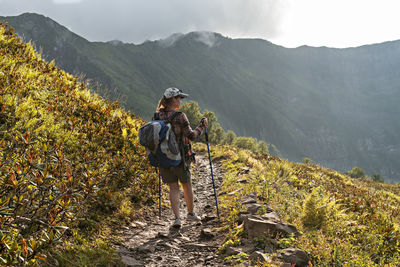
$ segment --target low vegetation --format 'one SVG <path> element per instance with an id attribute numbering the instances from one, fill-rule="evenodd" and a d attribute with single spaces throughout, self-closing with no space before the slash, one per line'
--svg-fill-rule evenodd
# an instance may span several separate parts
<path id="1" fill-rule="evenodd" d="M 239 212 L 245 210 L 238 200 L 249 193 L 256 192 L 263 205 L 271 207 L 279 214 L 283 221 L 294 225 L 301 231 L 301 236 L 296 239 L 276 236 L 275 243 L 298 248 L 309 253 L 313 266 L 400 266 L 400 260 L 400 185 L 384 184 L 375 182 L 368 178 L 354 179 L 347 175 L 313 164 L 307 160 L 304 164 L 285 161 L 267 154 L 254 153 L 248 150 L 224 146 L 213 146 L 212 159 L 221 161 L 226 174 L 221 192 L 220 202 L 223 208 L 224 228 L 228 230 L 225 246 L 233 246 L 240 243 L 244 233 L 241 227 L 237 222 Z M 255 245 L 263 250 L 262 241 L 254 240 Z M 248 256 L 241 254 L 237 261 L 247 260 Z M 205 150 L 201 145 L 197 145 L 196 149 Z M 235 191 L 235 194 L 228 194 Z"/>
<path id="2" fill-rule="evenodd" d="M 112 247 L 113 229 L 146 211 L 146 204 L 153 203 L 156 196 L 156 176 L 148 164 L 145 152 L 137 143 L 137 130 L 144 122 L 133 114 L 122 110 L 118 103 L 105 100 L 92 93 L 75 77 L 66 73 L 51 63 L 46 62 L 35 52 L 30 44 L 24 44 L 8 27 L 0 26 L 0 265 L 17 266 L 25 265 L 40 266 L 95 266 L 122 265 Z M 254 191 L 263 205 L 272 207 L 285 222 L 295 225 L 302 233 L 297 239 L 277 236 L 275 240 L 259 237 L 253 243 L 260 248 L 268 242 L 274 242 L 282 248 L 297 247 L 307 252 L 314 266 L 400 266 L 400 186 L 374 182 L 383 178 L 377 174 L 370 179 L 359 175 L 360 170 L 351 171 L 357 178 L 318 166 L 306 158 L 303 164 L 285 161 L 270 155 L 265 142 L 246 137 L 237 137 L 233 131 L 224 132 L 213 112 L 200 110 L 196 103 L 191 102 L 182 108 L 195 126 L 203 115 L 209 117 L 213 159 L 220 161 L 226 173 L 220 193 L 220 201 L 223 225 L 221 229 L 228 233 L 221 250 L 223 256 L 223 247 L 239 245 L 246 233 L 237 223 L 238 213 L 244 209 L 237 200 Z M 233 262 L 248 261 L 248 254 L 242 253 L 228 259 Z M 196 151 L 207 151 L 204 144 L 198 142 L 195 146 Z M 196 112 L 186 112 L 187 105 Z"/>
<path id="3" fill-rule="evenodd" d="M 145 152 L 137 142 L 137 130 L 144 122 L 132 114 L 121 109 L 118 103 L 105 100 L 90 92 L 77 78 L 64 72 L 52 63 L 46 62 L 35 52 L 30 44 L 23 43 L 13 32 L 13 30 L 2 25 L 0 29 L 0 265 L 35 265 L 44 260 L 51 265 L 57 263 L 66 266 L 75 266 L 100 263 L 105 260 L 118 262 L 107 239 L 100 236 L 107 235 L 107 226 L 112 225 L 112 220 L 134 215 L 135 206 L 154 197 L 154 184 L 156 180 L 147 163 Z"/>

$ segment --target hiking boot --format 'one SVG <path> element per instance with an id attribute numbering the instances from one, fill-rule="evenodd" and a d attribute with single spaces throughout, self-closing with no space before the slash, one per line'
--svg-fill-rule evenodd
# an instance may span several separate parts
<path id="1" fill-rule="evenodd" d="M 172 225 L 174 228 L 180 228 L 182 224 L 181 219 L 178 217 L 177 219 L 176 217 Z"/>
<path id="2" fill-rule="evenodd" d="M 201 221 L 201 218 L 197 215 L 194 213 L 188 213 L 187 218 L 187 220 L 192 221 Z"/>

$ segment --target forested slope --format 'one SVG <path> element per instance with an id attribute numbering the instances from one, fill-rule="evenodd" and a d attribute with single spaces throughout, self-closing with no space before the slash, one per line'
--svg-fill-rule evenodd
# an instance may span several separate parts
<path id="1" fill-rule="evenodd" d="M 368 174 L 379 173 L 389 182 L 397 182 L 400 176 L 400 151 L 397 133 L 400 128 L 397 118 L 400 112 L 397 102 L 400 93 L 399 82 L 400 42 L 396 41 L 379 44 L 343 49 L 304 46 L 292 49 L 285 48 L 260 39 L 230 39 L 217 33 L 201 32 L 174 35 L 164 40 L 150 41 L 137 45 L 118 42 L 90 42 L 70 31 L 49 18 L 35 14 L 23 14 L 19 16 L 6 18 L 26 40 L 33 40 L 37 47 L 42 47 L 44 55 L 49 59 L 55 59 L 56 64 L 74 74 L 83 74 L 92 81 L 91 88 L 102 94 L 121 99 L 125 107 L 146 119 L 150 119 L 156 101 L 167 87 L 175 86 L 184 90 L 202 107 L 215 112 L 225 130 L 231 129 L 241 136 L 251 136 L 276 145 L 284 157 L 298 162 L 305 156 L 323 165 L 346 172 L 356 165 L 362 167 Z"/>

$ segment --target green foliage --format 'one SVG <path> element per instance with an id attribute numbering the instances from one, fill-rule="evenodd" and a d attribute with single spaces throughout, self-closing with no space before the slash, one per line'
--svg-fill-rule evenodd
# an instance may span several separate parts
<path id="1" fill-rule="evenodd" d="M 361 178 L 365 177 L 365 175 L 364 170 L 359 167 L 355 166 L 357 167 L 355 167 L 351 170 L 348 173 L 349 176 L 353 178 Z"/>
<path id="2" fill-rule="evenodd" d="M 214 123 L 210 131 L 210 136 L 209 134 L 210 142 L 211 142 L 215 144 L 221 144 L 225 138 L 225 134 L 224 130 L 219 123 Z"/>
<path id="3" fill-rule="evenodd" d="M 83 231 L 97 230 L 101 220 L 93 221 L 93 214 L 101 213 L 103 218 L 118 210 L 123 213 L 131 210 L 127 203 L 122 203 L 116 192 L 129 188 L 139 203 L 155 196 L 155 178 L 147 162 L 145 150 L 138 144 L 137 130 L 144 122 L 130 113 L 123 111 L 118 103 L 107 101 L 92 93 L 75 77 L 54 66 L 54 62 L 49 63 L 42 60 L 34 51 L 31 45 L 23 43 L 14 33 L 12 29 L 0 25 L 0 261 L 7 265 L 33 265 L 47 257 L 51 251 L 56 252 L 58 248 L 63 247 L 67 238 L 64 234 L 79 229 Z"/>
<path id="4" fill-rule="evenodd" d="M 230 239 L 237 228 L 237 222 L 238 214 L 242 211 L 238 200 L 249 193 L 256 192 L 261 205 L 272 207 L 284 222 L 295 225 L 302 234 L 295 239 L 285 237 L 275 240 L 280 248 L 291 247 L 296 247 L 306 251 L 310 255 L 313 266 L 391 266 L 396 266 L 400 264 L 400 209 L 400 185 L 383 184 L 374 182 L 370 179 L 355 179 L 333 170 L 321 167 L 316 164 L 299 164 L 282 160 L 273 156 L 251 153 L 244 154 L 244 150 L 226 146 L 215 146 L 213 154 L 214 160 L 220 159 L 226 173 L 220 195 L 220 205 L 223 211 L 222 221 Z M 262 247 L 268 239 L 264 236 L 254 241 Z M 247 183 L 237 183 L 238 172 L 241 178 L 245 178 Z M 243 236 L 236 236 L 234 240 L 243 238 Z"/>
<path id="5" fill-rule="evenodd" d="M 203 115 L 202 113 L 202 117 L 206 117 L 208 120 L 209 128 L 212 128 L 217 121 L 217 118 L 214 112 L 208 110 L 204 110 Z"/>
<path id="6" fill-rule="evenodd" d="M 269 154 L 268 147 L 266 143 L 264 142 L 266 141 L 261 140 L 257 142 L 256 148 L 256 152 L 265 154 Z"/>
<path id="7" fill-rule="evenodd" d="M 249 256 L 249 254 L 242 252 L 241 253 L 227 257 L 226 256 L 225 260 L 236 264 L 239 264 L 248 260 Z"/>
<path id="8" fill-rule="evenodd" d="M 259 142 L 256 138 L 248 137 L 237 137 L 235 133 L 231 129 L 225 132 L 221 125 L 217 122 L 218 120 L 214 112 L 206 110 L 202 113 L 200 112 L 200 108 L 197 102 L 193 101 L 185 103 L 181 106 L 180 110 L 186 114 L 192 127 L 197 126 L 200 121 L 201 117 L 207 117 L 209 125 L 208 128 L 209 142 L 215 144 L 222 144 L 231 145 L 235 146 L 239 148 L 247 149 L 253 152 L 269 154 L 268 146 L 265 141 L 261 140 Z M 199 139 L 204 141 L 203 138 Z"/>
<path id="9" fill-rule="evenodd" d="M 186 102 L 182 105 L 181 106 L 180 111 L 184 112 L 186 115 L 192 127 L 196 127 L 200 122 L 200 121 L 203 116 L 200 111 L 200 108 L 197 102 L 193 101 L 189 101 L 191 102 Z"/>
<path id="10" fill-rule="evenodd" d="M 303 224 L 306 228 L 316 229 L 320 229 L 326 220 L 327 213 L 326 208 L 327 207 L 326 203 L 327 199 L 322 196 L 319 188 L 316 188 L 307 196 L 304 202 L 303 206 L 302 215 L 301 219 Z"/>
<path id="11" fill-rule="evenodd" d="M 249 137 L 236 137 L 233 142 L 233 144 L 234 146 L 239 148 L 246 149 L 253 151 L 257 150 L 256 149 L 256 142 L 257 142 L 255 138 Z"/>
<path id="12" fill-rule="evenodd" d="M 197 102 L 193 101 L 189 101 L 191 102 L 184 103 L 179 110 L 185 113 L 193 129 L 198 126 L 202 117 L 206 117 L 208 120 L 208 131 L 209 139 L 210 143 L 216 144 L 220 143 L 224 139 L 225 133 L 222 127 L 217 121 L 217 117 L 213 112 L 206 110 L 202 113 L 200 112 L 200 108 Z M 203 136 L 201 140 L 203 140 Z"/>
<path id="13" fill-rule="evenodd" d="M 110 243 L 98 238 L 92 241 L 88 241 L 85 237 L 80 236 L 79 234 L 75 233 L 73 238 L 75 245 L 71 244 L 71 243 L 64 246 L 61 250 L 52 252 L 43 266 L 114 266 L 123 266 L 122 262 Z"/>
<path id="14" fill-rule="evenodd" d="M 296 241 L 294 236 L 288 236 L 290 237 L 286 237 L 279 239 L 278 243 L 280 248 L 283 249 L 291 247 L 295 245 L 295 241 Z"/>
<path id="15" fill-rule="evenodd" d="M 223 139 L 222 144 L 230 145 L 233 144 L 234 139 L 237 137 L 235 133 L 231 130 L 228 130 L 225 135 L 224 140 Z"/>
<path id="16" fill-rule="evenodd" d="M 385 181 L 384 179 L 380 174 L 374 173 L 371 177 L 373 181 L 381 183 L 384 183 Z"/>
<path id="17" fill-rule="evenodd" d="M 312 164 L 312 160 L 309 158 L 306 157 L 302 159 L 302 162 L 305 164 Z"/>

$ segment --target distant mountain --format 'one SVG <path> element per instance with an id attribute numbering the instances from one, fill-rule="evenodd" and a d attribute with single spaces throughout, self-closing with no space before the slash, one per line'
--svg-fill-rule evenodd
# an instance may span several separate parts
<path id="1" fill-rule="evenodd" d="M 124 95 L 124 105 L 144 118 L 149 119 L 164 89 L 170 86 L 175 86 L 187 91 L 192 99 L 198 101 L 200 106 L 214 111 L 225 129 L 231 129 L 240 135 L 253 136 L 276 145 L 283 155 L 289 159 L 299 161 L 305 156 L 320 164 L 345 172 L 355 166 L 361 167 L 369 174 L 376 172 L 382 174 L 388 181 L 400 181 L 400 124 L 398 120 L 400 108 L 396 101 L 400 98 L 400 41 L 343 49 L 304 46 L 293 49 L 285 48 L 260 39 L 230 39 L 216 33 L 204 32 L 194 32 L 187 34 L 176 34 L 166 39 L 146 42 L 140 45 L 128 44 L 117 41 L 105 42 L 89 42 L 48 18 L 35 14 L 24 14 L 17 17 L 0 18 L 8 21 L 25 40 L 33 40 L 37 47 L 43 47 L 43 53 L 47 59 L 55 59 L 56 64 L 73 73 L 85 73 L 87 77 L 99 82 L 110 89 L 112 95 Z"/>

